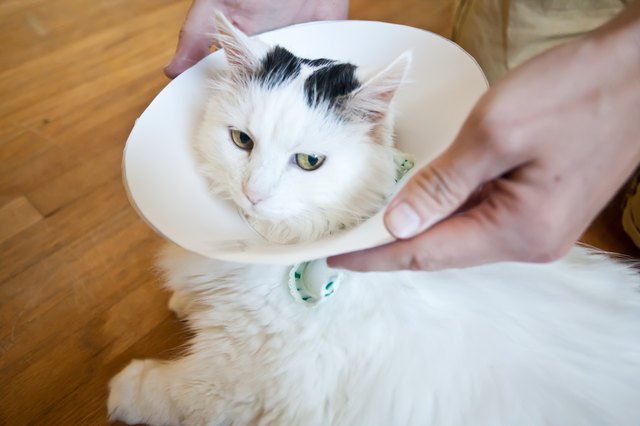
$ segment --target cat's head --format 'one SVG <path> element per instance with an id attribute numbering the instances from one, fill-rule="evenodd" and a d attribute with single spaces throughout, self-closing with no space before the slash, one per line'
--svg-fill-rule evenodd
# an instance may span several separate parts
<path id="1" fill-rule="evenodd" d="M 217 24 L 228 67 L 212 79 L 212 92 L 196 142 L 201 171 L 208 180 L 210 189 L 218 195 L 231 199 L 245 215 L 254 228 L 268 239 L 280 242 L 293 242 L 314 240 L 337 230 L 354 225 L 378 211 L 384 204 L 395 183 L 396 169 L 394 158 L 391 102 L 406 73 L 410 60 L 409 54 L 402 55 L 383 70 L 369 77 L 355 65 L 324 59 L 309 60 L 297 57 L 282 47 L 268 47 L 258 40 L 250 39 L 219 15 Z"/>

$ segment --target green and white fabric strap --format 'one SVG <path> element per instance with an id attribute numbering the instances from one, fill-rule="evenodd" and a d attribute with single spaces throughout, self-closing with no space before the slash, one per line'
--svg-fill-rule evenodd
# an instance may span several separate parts
<path id="1" fill-rule="evenodd" d="M 398 182 L 414 167 L 415 163 L 415 158 L 410 154 L 406 153 L 396 150 L 394 157 L 394 162 L 396 166 L 396 174 L 395 181 Z"/>
<path id="2" fill-rule="evenodd" d="M 315 261 L 299 263 L 292 267 L 289 274 L 289 289 L 291 294 L 296 301 L 307 306 L 312 307 L 324 302 L 333 295 L 338 289 L 343 279 L 344 273 L 330 268 L 326 265 L 326 259 L 315 260 Z"/>
<path id="3" fill-rule="evenodd" d="M 324 302 L 334 294 L 338 289 L 344 277 L 344 273 L 330 268 L 326 264 L 326 259 L 313 260 L 315 261 L 299 263 L 291 267 L 289 274 L 288 286 L 291 294 L 296 301 L 309 307 L 312 307 Z M 415 166 L 415 159 L 412 155 L 396 150 L 394 157 L 394 162 L 396 166 L 396 182 L 398 182 Z"/>

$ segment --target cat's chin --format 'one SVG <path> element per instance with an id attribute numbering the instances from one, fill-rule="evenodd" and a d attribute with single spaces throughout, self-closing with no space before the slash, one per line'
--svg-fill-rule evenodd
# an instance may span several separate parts
<path id="1" fill-rule="evenodd" d="M 247 224 L 253 231 L 263 239 L 271 243 L 285 245 L 310 243 L 326 237 L 331 234 L 331 230 L 324 228 L 314 227 L 301 225 L 300 221 L 294 220 L 297 218 L 280 218 L 277 220 L 267 220 L 258 216 L 249 213 L 240 209 L 240 213 Z"/>
<path id="2" fill-rule="evenodd" d="M 244 213 L 243 217 L 252 230 L 263 239 L 271 243 L 286 245 L 291 244 L 298 244 L 311 242 L 318 238 L 304 234 L 288 226 L 285 221 L 274 222 L 258 218 Z"/>
<path id="3" fill-rule="evenodd" d="M 345 232 L 363 222 L 374 213 L 361 217 L 345 217 L 340 219 L 348 219 L 334 221 L 328 220 L 326 214 L 312 215 L 302 213 L 292 214 L 289 210 L 286 215 L 281 209 L 269 210 L 253 205 L 246 209 L 237 204 L 238 211 L 248 226 L 264 240 L 272 243 L 285 245 L 310 243 Z"/>

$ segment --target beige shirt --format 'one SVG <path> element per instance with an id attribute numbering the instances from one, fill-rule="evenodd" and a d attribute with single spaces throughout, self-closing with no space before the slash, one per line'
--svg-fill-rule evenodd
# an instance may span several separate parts
<path id="1" fill-rule="evenodd" d="M 452 38 L 477 59 L 491 83 L 507 71 L 539 53 L 561 43 L 585 33 L 605 23 L 620 11 L 629 0 L 458 0 L 455 12 Z"/>

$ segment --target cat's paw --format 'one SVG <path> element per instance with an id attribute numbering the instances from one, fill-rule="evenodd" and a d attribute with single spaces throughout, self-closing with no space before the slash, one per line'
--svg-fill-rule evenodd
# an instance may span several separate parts
<path id="1" fill-rule="evenodd" d="M 110 421 L 120 420 L 129 424 L 144 423 L 148 422 L 149 416 L 145 411 L 144 397 L 141 393 L 144 391 L 143 380 L 148 371 L 155 366 L 159 362 L 151 360 L 134 360 L 111 380 L 109 384 L 108 411 Z"/>
<path id="2" fill-rule="evenodd" d="M 185 293 L 178 291 L 174 291 L 168 303 L 169 309 L 181 320 L 185 320 L 189 313 L 190 305 L 190 301 L 188 297 Z"/>

